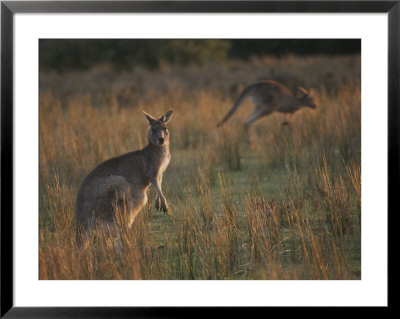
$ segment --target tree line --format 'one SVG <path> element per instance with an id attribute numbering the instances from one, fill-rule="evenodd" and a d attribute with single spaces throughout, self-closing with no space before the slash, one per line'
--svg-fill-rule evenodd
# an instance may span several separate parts
<path id="1" fill-rule="evenodd" d="M 184 65 L 193 63 L 200 64 L 211 61 L 220 62 L 229 59 L 247 59 L 253 56 L 272 55 L 277 56 L 289 54 L 307 55 L 326 54 L 330 55 L 343 54 L 355 54 L 361 52 L 361 40 L 357 39 L 41 39 L 39 43 L 39 60 L 41 69 L 62 71 L 66 70 L 86 69 L 98 64 L 107 63 L 118 69 L 133 67 L 139 65 L 149 68 L 156 68 L 163 62 Z"/>

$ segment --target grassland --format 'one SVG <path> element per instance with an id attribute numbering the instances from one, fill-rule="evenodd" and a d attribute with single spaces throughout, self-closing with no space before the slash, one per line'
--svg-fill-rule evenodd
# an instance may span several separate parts
<path id="1" fill-rule="evenodd" d="M 64 74 L 40 73 L 40 92 L 39 279 L 361 279 L 361 119 L 360 56 L 312 57 L 287 56 L 282 58 L 256 58 L 246 62 L 237 61 L 182 67 L 164 64 L 159 70 L 136 69 L 117 72 L 105 65 L 83 72 L 71 72 Z M 121 225 L 122 252 L 118 252 L 117 245 L 104 244 L 108 238 L 99 231 L 92 234 L 89 249 L 77 250 L 75 244 L 74 200 L 79 184 L 87 173 L 103 160 L 145 146 L 147 142 L 147 125 L 141 110 L 159 115 L 172 108 L 175 112 L 170 123 L 172 160 L 163 180 L 163 189 L 170 207 L 170 214 L 155 212 L 153 189 L 149 193 L 149 202 L 131 230 Z M 241 122 L 253 107 L 249 101 L 219 130 L 215 126 L 231 106 L 241 89 L 256 80 L 269 78 L 284 82 L 292 91 L 298 86 L 314 88 L 320 107 L 316 110 L 304 109 L 291 116 L 289 126 L 281 126 L 283 114 L 274 114 L 257 122 L 247 134 L 243 130 Z"/>

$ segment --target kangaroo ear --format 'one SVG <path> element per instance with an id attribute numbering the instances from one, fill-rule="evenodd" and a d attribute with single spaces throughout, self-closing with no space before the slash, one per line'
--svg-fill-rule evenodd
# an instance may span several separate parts
<path id="1" fill-rule="evenodd" d="M 304 96 L 308 95 L 308 91 L 302 87 L 298 86 L 300 87 L 297 88 L 299 93 L 300 93 L 300 95 Z"/>
<path id="2" fill-rule="evenodd" d="M 300 87 L 297 88 L 299 92 L 303 93 L 305 95 L 309 94 L 308 93 L 308 91 L 302 87 L 298 86 Z"/>
<path id="3" fill-rule="evenodd" d="M 168 123 L 172 116 L 173 111 L 171 110 L 169 111 L 167 111 L 164 115 L 160 117 L 159 121 L 160 121 L 166 124 L 167 123 Z"/>
<path id="4" fill-rule="evenodd" d="M 143 111 L 143 112 L 148 123 L 150 125 L 155 124 L 153 123 L 157 121 L 154 117 L 147 113 Z"/>

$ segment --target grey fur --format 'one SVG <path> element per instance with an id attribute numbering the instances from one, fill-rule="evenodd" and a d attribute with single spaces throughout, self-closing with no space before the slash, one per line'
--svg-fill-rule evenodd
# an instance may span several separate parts
<path id="1" fill-rule="evenodd" d="M 147 201 L 147 192 L 151 185 L 156 191 L 156 209 L 166 212 L 168 211 L 168 205 L 161 188 L 162 177 L 171 159 L 169 148 L 169 133 L 166 126 L 172 115 L 172 111 L 168 111 L 162 116 L 158 120 L 145 112 L 145 117 L 149 124 L 148 138 L 149 144 L 142 149 L 124 154 L 110 159 L 100 164 L 85 177 L 78 191 L 76 201 L 76 237 L 77 245 L 81 246 L 86 239 L 90 230 L 96 222 L 100 222 L 109 225 L 115 225 L 116 211 L 116 205 L 127 213 L 126 219 L 130 228 L 135 218 Z"/>
<path id="2" fill-rule="evenodd" d="M 317 105 L 312 96 L 304 88 L 298 87 L 299 96 L 297 97 L 293 96 L 287 87 L 277 81 L 269 80 L 265 80 L 250 85 L 245 89 L 241 93 L 233 106 L 226 116 L 217 124 L 217 128 L 227 121 L 247 97 L 251 97 L 254 104 L 254 109 L 252 114 L 244 121 L 246 128 L 250 127 L 255 121 L 274 112 L 279 112 L 287 114 L 291 114 L 303 107 L 307 106 L 314 109 L 318 106 Z"/>

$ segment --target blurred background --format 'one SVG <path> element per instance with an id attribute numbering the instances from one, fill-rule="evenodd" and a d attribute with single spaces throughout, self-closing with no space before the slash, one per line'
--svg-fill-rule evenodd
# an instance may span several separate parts
<path id="1" fill-rule="evenodd" d="M 64 105 L 71 96 L 79 94 L 90 94 L 94 106 L 117 103 L 121 107 L 141 107 L 140 103 L 147 98 L 146 94 L 151 91 L 165 92 L 170 89 L 188 91 L 210 90 L 235 98 L 246 85 L 259 80 L 270 79 L 280 81 L 294 91 L 298 85 L 308 88 L 321 88 L 329 93 L 335 92 L 340 85 L 360 73 L 360 66 L 357 59 L 361 50 L 361 41 L 357 39 L 275 39 L 271 40 L 249 39 L 228 40 L 186 39 L 151 39 L 119 40 L 107 39 L 101 40 L 69 39 L 41 39 L 39 47 L 40 73 L 40 89 L 42 93 L 48 92 L 59 97 Z"/>
<path id="2" fill-rule="evenodd" d="M 356 54 L 361 52 L 361 41 L 357 39 L 282 39 L 264 40 L 256 39 L 252 40 L 246 39 L 230 40 L 172 40 L 168 39 L 150 40 L 141 39 L 133 40 L 124 39 L 106 40 L 65 39 L 55 40 L 41 39 L 40 44 L 40 64 L 41 70 L 55 70 L 59 71 L 88 69 L 98 64 L 108 64 L 117 69 L 129 69 L 135 66 L 139 66 L 151 68 L 157 68 L 164 62 L 183 65 L 194 64 L 202 64 L 212 62 L 220 62 L 231 59 L 247 60 L 252 57 L 269 55 L 280 56 L 289 54 L 306 55 L 315 55 Z"/>

